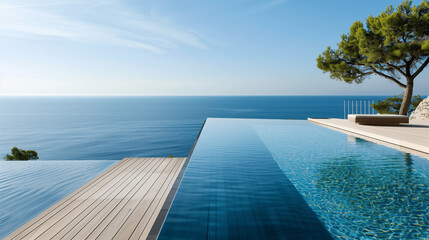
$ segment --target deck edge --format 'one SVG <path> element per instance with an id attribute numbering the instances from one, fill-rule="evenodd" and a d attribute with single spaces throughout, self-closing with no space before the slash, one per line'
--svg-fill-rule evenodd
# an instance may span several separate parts
<path id="1" fill-rule="evenodd" d="M 415 151 L 425 155 L 429 153 L 429 147 L 409 142 L 402 140 L 389 137 L 367 131 L 357 129 L 349 128 L 351 127 L 340 126 L 336 124 L 326 122 L 325 119 L 307 118 L 308 122 L 337 130 L 343 131 L 354 134 L 386 143 L 392 145 L 402 148 L 406 150 Z M 390 146 L 388 147 L 394 147 Z"/>

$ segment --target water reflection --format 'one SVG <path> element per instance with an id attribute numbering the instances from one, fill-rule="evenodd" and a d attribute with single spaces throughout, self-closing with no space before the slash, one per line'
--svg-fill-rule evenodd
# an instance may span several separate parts
<path id="1" fill-rule="evenodd" d="M 405 162 L 405 165 L 408 173 L 411 173 L 412 171 L 412 167 L 413 161 L 411 155 L 412 154 L 407 153 L 403 153 Z"/>

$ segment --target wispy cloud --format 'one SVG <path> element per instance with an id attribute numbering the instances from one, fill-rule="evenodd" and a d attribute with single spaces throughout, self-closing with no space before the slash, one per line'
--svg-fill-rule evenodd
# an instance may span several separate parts
<path id="1" fill-rule="evenodd" d="M 0 35 L 12 37 L 29 38 L 59 38 L 86 43 L 109 44 L 145 49 L 157 53 L 161 53 L 182 46 L 188 46 L 203 49 L 207 48 L 207 44 L 198 33 L 172 22 L 170 19 L 153 14 L 150 8 L 130 6 L 124 1 L 106 1 L 94 0 L 90 1 L 68 0 L 39 0 L 36 5 L 33 1 L 25 1 L 5 0 L 0 3 Z"/>

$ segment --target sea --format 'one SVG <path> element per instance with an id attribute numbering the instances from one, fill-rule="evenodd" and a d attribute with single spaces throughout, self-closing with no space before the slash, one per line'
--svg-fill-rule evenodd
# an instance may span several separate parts
<path id="1" fill-rule="evenodd" d="M 206 118 L 245 118 L 268 119 L 293 119 L 304 120 L 310 117 L 315 118 L 344 118 L 344 101 L 351 100 L 384 100 L 388 96 L 152 96 L 150 97 L 0 97 L 0 156 L 2 157 L 15 146 L 22 149 L 37 151 L 41 160 L 118 160 L 128 157 L 147 157 L 170 156 L 180 157 L 187 156 Z"/>

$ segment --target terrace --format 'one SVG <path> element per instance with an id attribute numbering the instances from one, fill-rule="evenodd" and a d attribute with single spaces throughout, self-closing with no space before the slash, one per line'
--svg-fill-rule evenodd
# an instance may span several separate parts
<path id="1" fill-rule="evenodd" d="M 210 237 L 221 238 L 279 238 L 320 239 L 374 237 L 378 238 L 387 237 L 424 238 L 427 234 L 427 223 L 424 217 L 427 205 L 427 179 L 419 166 L 426 163 L 429 153 L 429 123 L 415 122 L 399 126 L 367 126 L 357 125 L 341 119 L 311 119 L 307 121 L 222 119 L 208 119 L 187 162 L 185 158 L 126 158 L 109 169 L 11 234 L 5 239 L 198 239 Z M 404 202 L 411 197 L 414 202 Z"/>
<path id="2" fill-rule="evenodd" d="M 349 134 L 352 133 L 377 141 L 377 143 L 383 142 L 393 147 L 395 146 L 402 148 L 399 150 L 414 151 L 425 153 L 429 153 L 429 123 L 426 121 L 411 120 L 409 124 L 401 124 L 397 126 L 383 126 L 359 125 L 344 119 L 337 119 L 333 118 L 329 119 L 317 119 L 309 118 L 308 121 L 314 123 L 325 126 L 344 131 Z"/>

